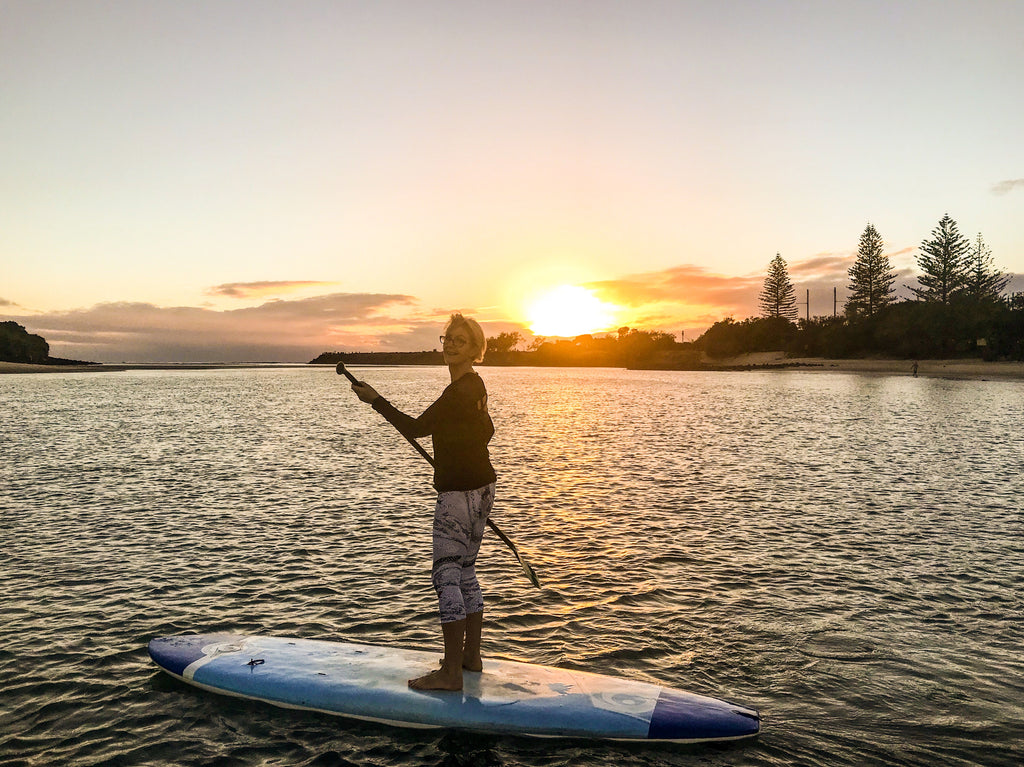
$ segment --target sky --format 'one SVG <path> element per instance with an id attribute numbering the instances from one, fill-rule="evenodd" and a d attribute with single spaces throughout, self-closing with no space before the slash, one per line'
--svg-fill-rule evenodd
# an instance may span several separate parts
<path id="1" fill-rule="evenodd" d="M 432 349 L 448 313 L 460 310 L 480 319 L 488 335 L 517 330 L 530 339 L 544 295 L 567 286 L 585 291 L 603 312 L 561 301 L 562 311 L 599 333 L 625 326 L 670 332 L 690 340 L 719 319 L 753 317 L 768 265 L 777 252 L 786 260 L 804 315 L 841 311 L 859 238 L 868 222 L 880 231 L 902 295 L 915 280 L 917 249 L 947 212 L 969 239 L 982 234 L 997 267 L 1012 276 L 1011 289 L 1024 290 L 1024 45 L 1024 4 L 1013 0 L 895 0 L 855 2 L 594 0 L 431 2 L 96 0 L 0 0 L 0 316 L 47 338 L 53 356 L 104 362 L 307 361 L 324 351 Z"/>

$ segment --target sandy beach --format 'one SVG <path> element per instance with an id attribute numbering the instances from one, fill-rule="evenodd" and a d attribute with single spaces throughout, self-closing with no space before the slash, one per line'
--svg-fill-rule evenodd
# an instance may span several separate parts
<path id="1" fill-rule="evenodd" d="M 867 358 L 859 359 L 803 358 L 788 357 L 782 352 L 750 353 L 727 359 L 706 360 L 711 363 L 725 367 L 739 367 L 750 366 L 755 369 L 772 369 L 814 372 L 837 372 L 881 375 L 912 376 L 914 361 L 902 359 L 881 359 Z M 958 359 L 942 360 L 925 359 L 917 361 L 917 377 L 984 380 L 1013 379 L 1024 379 L 1024 362 L 991 362 L 978 359 Z"/>

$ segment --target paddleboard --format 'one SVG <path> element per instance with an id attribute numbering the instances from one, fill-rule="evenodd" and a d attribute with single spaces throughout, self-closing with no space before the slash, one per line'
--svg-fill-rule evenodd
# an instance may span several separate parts
<path id="1" fill-rule="evenodd" d="M 755 737 L 761 726 L 757 710 L 676 689 L 592 673 L 504 660 L 485 660 L 482 673 L 465 672 L 462 692 L 425 692 L 408 689 L 407 680 L 438 666 L 439 653 L 380 646 L 278 637 L 219 634 L 158 637 L 149 643 L 150 656 L 166 673 L 202 689 L 288 708 L 314 711 L 399 726 L 421 728 L 452 728 L 529 736 L 684 742 L 727 741 Z"/>

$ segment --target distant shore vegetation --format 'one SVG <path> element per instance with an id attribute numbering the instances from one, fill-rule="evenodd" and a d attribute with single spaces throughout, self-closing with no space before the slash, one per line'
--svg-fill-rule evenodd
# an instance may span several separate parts
<path id="1" fill-rule="evenodd" d="M 964 357 L 1014 361 L 1024 360 L 1024 293 L 1003 295 L 1009 278 L 996 268 L 981 233 L 971 240 L 961 234 L 955 221 L 947 213 L 919 247 L 917 287 L 907 286 L 914 298 L 894 299 L 896 275 L 883 251 L 883 238 L 870 222 L 861 235 L 854 264 L 849 270 L 849 295 L 840 314 L 799 318 L 797 296 L 780 253 L 771 260 L 759 299 L 761 315 L 740 320 L 729 317 L 715 323 L 693 342 L 678 341 L 669 333 L 621 327 L 614 333 L 553 340 L 535 338 L 524 350 L 525 339 L 519 332 L 505 332 L 488 339 L 484 365 L 583 366 L 678 369 L 700 369 L 722 365 L 722 360 L 756 352 L 784 352 L 791 357 L 937 359 Z M 312 364 L 443 364 L 440 350 L 411 353 L 327 352 L 312 360 Z"/>

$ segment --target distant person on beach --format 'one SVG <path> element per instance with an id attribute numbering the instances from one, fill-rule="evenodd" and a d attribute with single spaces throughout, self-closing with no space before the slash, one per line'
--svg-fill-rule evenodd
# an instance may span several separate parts
<path id="1" fill-rule="evenodd" d="M 401 412 L 369 386 L 361 381 L 351 387 L 360 400 L 370 405 L 408 438 L 432 435 L 435 462 L 434 487 L 438 492 L 433 521 L 433 558 L 432 581 L 438 596 L 445 655 L 439 669 L 408 682 L 410 687 L 421 690 L 462 690 L 464 669 L 475 672 L 483 670 L 480 650 L 484 602 L 474 568 L 488 516 L 492 507 L 496 479 L 487 446 L 495 431 L 487 407 L 487 393 L 481 377 L 473 370 L 473 364 L 482 361 L 486 346 L 484 333 L 478 322 L 455 312 L 446 325 L 441 341 L 451 380 L 439 398 L 417 419 Z"/>
<path id="2" fill-rule="evenodd" d="M 912 371 L 913 377 L 917 377 L 918 375 L 918 362 L 914 361 L 912 365 Z"/>

